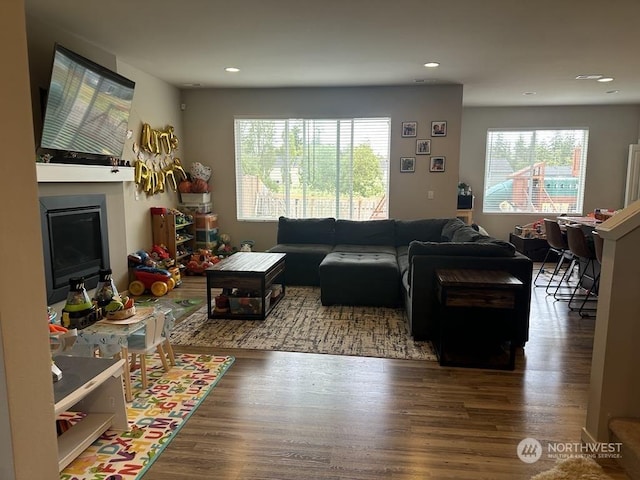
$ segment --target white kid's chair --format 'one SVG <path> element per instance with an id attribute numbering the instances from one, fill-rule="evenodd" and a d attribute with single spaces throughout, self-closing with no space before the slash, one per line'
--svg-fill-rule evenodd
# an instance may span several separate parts
<path id="1" fill-rule="evenodd" d="M 139 333 L 134 333 L 128 337 L 128 350 L 131 355 L 131 368 L 135 370 L 136 362 L 136 355 L 140 356 L 140 362 L 142 385 L 144 389 L 148 388 L 148 382 L 146 368 L 146 355 L 151 354 L 156 350 L 159 355 L 165 372 L 169 371 L 169 367 L 163 346 L 166 340 L 164 332 L 165 315 L 156 311 L 145 320 L 146 326 L 144 330 Z"/>

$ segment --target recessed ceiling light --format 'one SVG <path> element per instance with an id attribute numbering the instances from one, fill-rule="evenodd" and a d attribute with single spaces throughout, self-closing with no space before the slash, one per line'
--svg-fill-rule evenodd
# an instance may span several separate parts
<path id="1" fill-rule="evenodd" d="M 537 92 L 531 91 L 527 91 L 529 92 L 523 92 L 523 94 L 521 95 L 527 96 L 536 95 Z"/>
<path id="2" fill-rule="evenodd" d="M 577 75 L 576 78 L 578 80 L 597 80 L 603 77 L 603 75 L 599 74 L 584 74 L 580 75 Z"/>
<path id="3" fill-rule="evenodd" d="M 428 62 L 424 64 L 424 67 L 430 68 L 434 68 L 440 66 L 440 63 L 438 62 Z"/>
<path id="4" fill-rule="evenodd" d="M 619 90 L 610 90 L 605 92 L 607 94 L 615 94 L 619 93 Z"/>
<path id="5" fill-rule="evenodd" d="M 614 80 L 614 78 L 612 77 L 603 77 L 596 80 L 599 82 L 610 82 Z"/>
<path id="6" fill-rule="evenodd" d="M 186 87 L 199 87 L 202 85 L 199 83 L 186 83 L 182 85 Z"/>
<path id="7" fill-rule="evenodd" d="M 240 71 L 240 69 L 236 67 L 227 67 L 226 66 L 225 71 L 231 73 L 236 73 Z"/>

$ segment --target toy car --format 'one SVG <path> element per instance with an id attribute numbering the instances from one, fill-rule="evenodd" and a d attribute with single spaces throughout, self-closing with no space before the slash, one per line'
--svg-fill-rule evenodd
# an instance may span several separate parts
<path id="1" fill-rule="evenodd" d="M 132 270 L 135 279 L 129 285 L 129 293 L 136 296 L 141 295 L 148 290 L 155 296 L 164 296 L 169 291 L 173 289 L 176 285 L 176 281 L 171 273 L 167 270 L 153 267 L 140 266 Z"/>

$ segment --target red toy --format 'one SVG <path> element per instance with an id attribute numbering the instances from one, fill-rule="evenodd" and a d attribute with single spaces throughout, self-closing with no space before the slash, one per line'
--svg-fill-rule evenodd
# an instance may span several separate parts
<path id="1" fill-rule="evenodd" d="M 192 254 L 188 263 L 186 267 L 188 273 L 194 274 L 198 275 L 204 273 L 205 270 L 210 267 L 216 263 L 220 262 L 220 258 L 209 250 L 205 249 L 199 249 L 197 253 Z"/>
<path id="2" fill-rule="evenodd" d="M 172 289 L 176 286 L 176 282 L 172 274 L 167 270 L 150 267 L 141 266 L 131 270 L 136 279 L 129 284 L 129 293 L 136 296 L 141 295 L 148 289 L 154 296 L 162 296 Z"/>

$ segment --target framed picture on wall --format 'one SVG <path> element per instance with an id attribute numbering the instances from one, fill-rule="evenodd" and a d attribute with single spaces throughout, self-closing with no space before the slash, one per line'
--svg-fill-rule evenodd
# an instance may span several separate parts
<path id="1" fill-rule="evenodd" d="M 434 137 L 442 137 L 446 136 L 447 130 L 447 122 L 445 121 L 433 121 L 431 124 L 431 136 Z"/>
<path id="2" fill-rule="evenodd" d="M 418 139 L 416 142 L 416 154 L 419 155 L 428 155 L 431 153 L 430 148 L 431 144 L 431 140 L 425 139 Z"/>
<path id="3" fill-rule="evenodd" d="M 445 170 L 445 160 L 446 160 L 444 156 L 435 156 L 430 158 L 430 172 L 444 172 Z"/>
<path id="4" fill-rule="evenodd" d="M 413 173 L 415 170 L 415 157 L 401 157 L 400 160 L 400 171 L 404 173 Z"/>
<path id="5" fill-rule="evenodd" d="M 408 121 L 410 122 L 402 122 L 402 137 L 416 137 L 417 135 L 417 122 L 413 121 Z"/>

